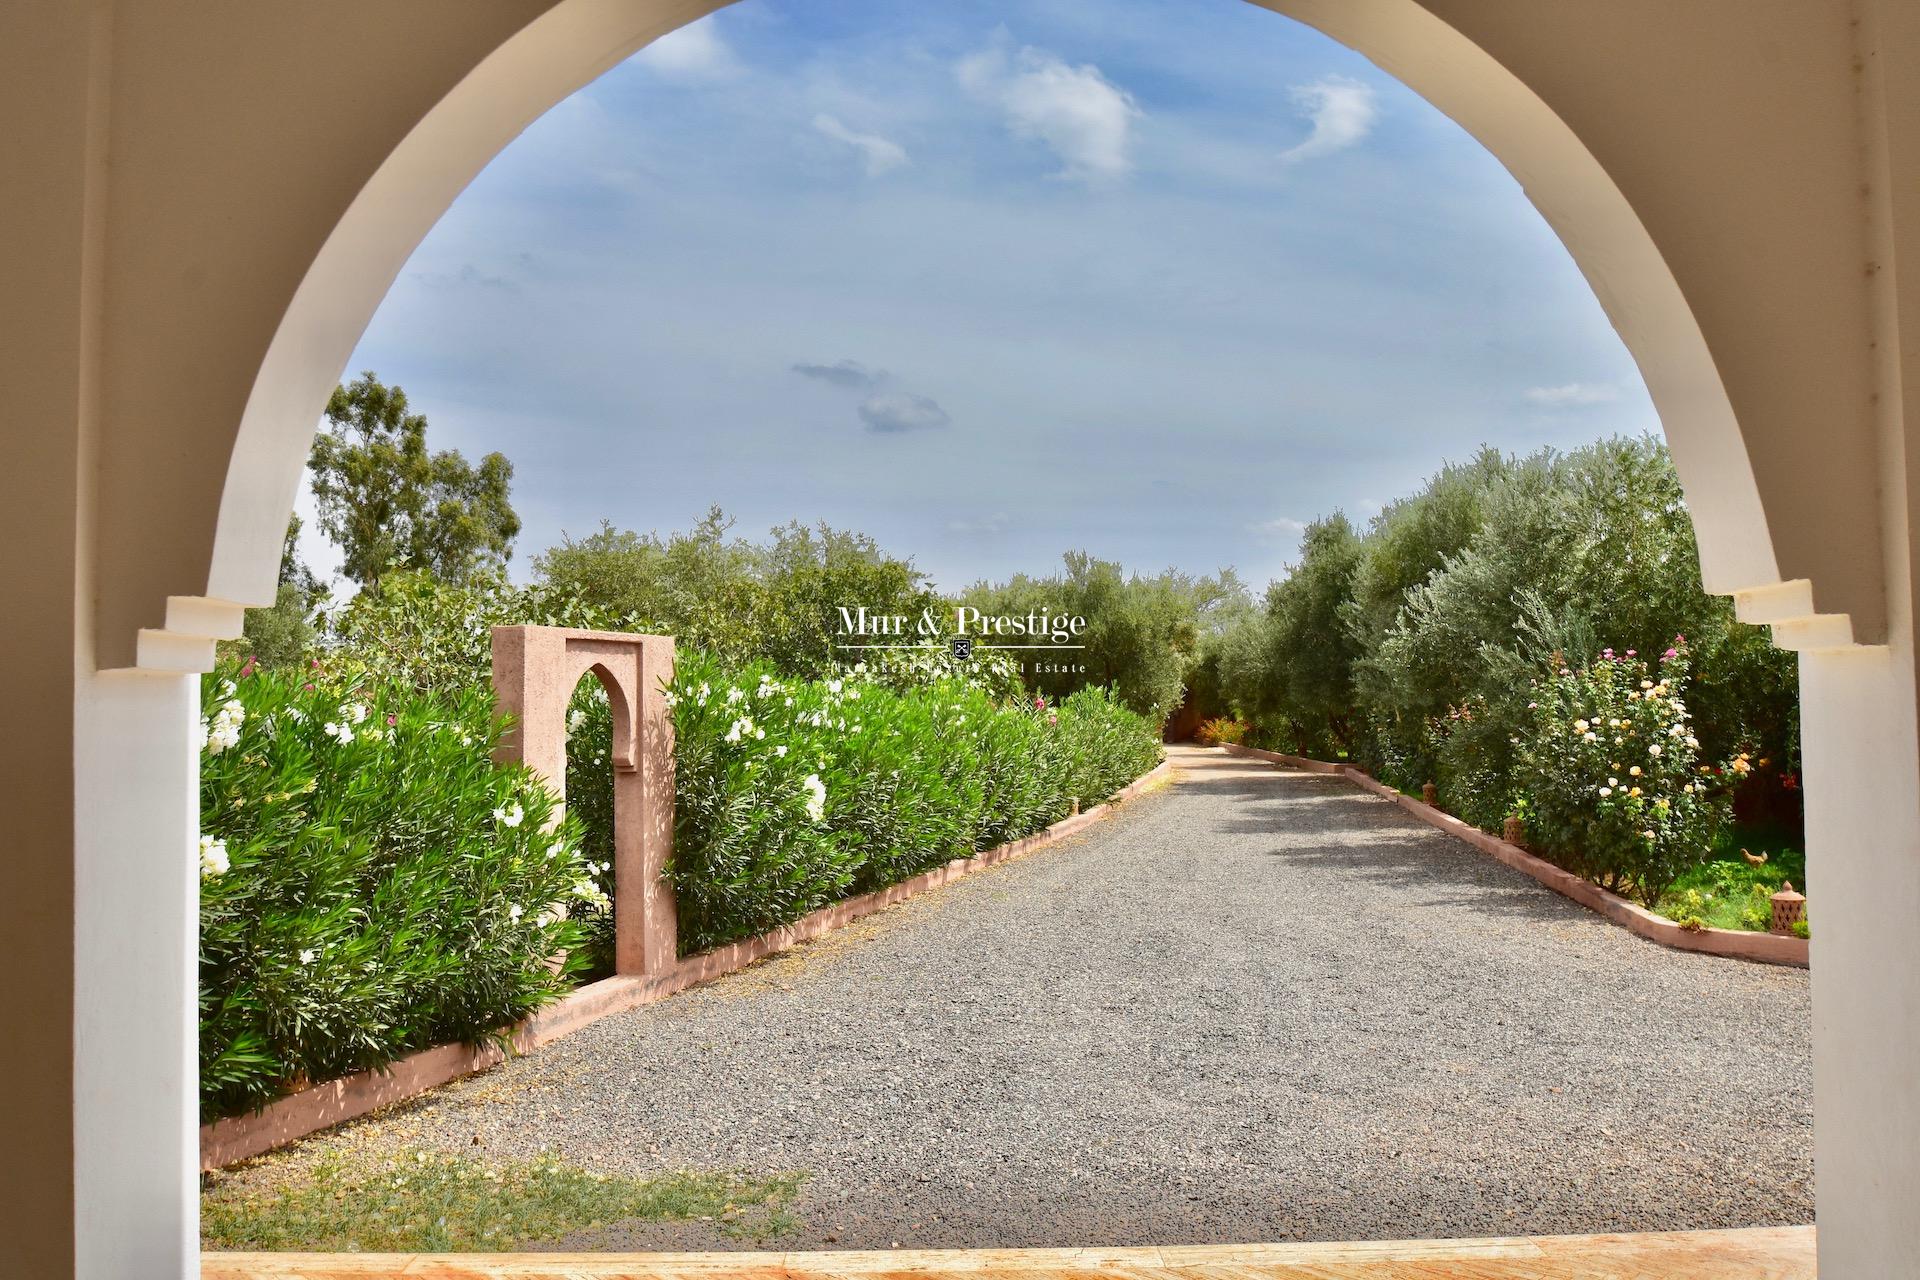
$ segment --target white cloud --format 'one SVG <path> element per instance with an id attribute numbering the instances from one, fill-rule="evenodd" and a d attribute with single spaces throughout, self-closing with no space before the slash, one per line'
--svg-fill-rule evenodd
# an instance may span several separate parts
<path id="1" fill-rule="evenodd" d="M 1284 163 L 1293 163 L 1329 154 L 1356 144 L 1368 134 L 1378 114 L 1374 90 L 1361 82 L 1342 76 L 1332 75 L 1291 90 L 1292 97 L 1312 126 L 1308 138 L 1280 154 Z"/>
<path id="2" fill-rule="evenodd" d="M 1584 407 L 1614 402 L 1619 399 L 1619 390 L 1610 384 L 1575 383 L 1528 388 L 1524 394 L 1528 400 L 1549 408 Z"/>
<path id="3" fill-rule="evenodd" d="M 814 116 L 812 123 L 814 129 L 825 136 L 850 145 L 862 153 L 868 175 L 876 176 L 909 162 L 908 154 L 902 146 L 882 136 L 857 132 L 849 128 L 833 115 L 821 113 Z"/>
<path id="4" fill-rule="evenodd" d="M 950 415 L 931 398 L 911 393 L 876 394 L 862 402 L 858 409 L 859 415 L 870 431 L 889 434 L 944 427 L 951 423 Z"/>
<path id="5" fill-rule="evenodd" d="M 1248 528 L 1253 532 L 1271 537 L 1288 538 L 1297 538 L 1303 534 L 1306 528 L 1306 523 L 1300 520 L 1288 517 L 1282 517 L 1252 524 Z"/>
<path id="6" fill-rule="evenodd" d="M 1131 122 L 1142 114 L 1130 95 L 1107 80 L 1094 65 L 1071 66 L 1051 53 L 1025 46 L 1010 58 L 1004 36 L 987 49 L 961 60 L 955 70 L 960 83 L 976 99 L 1000 108 L 1008 128 L 1016 137 L 1039 141 L 1051 149 L 1062 163 L 1060 177 L 1083 180 L 1110 180 L 1123 176 L 1128 170 Z"/>
<path id="7" fill-rule="evenodd" d="M 632 60 L 666 77 L 683 80 L 707 80 L 728 78 L 740 72 L 740 63 L 733 51 L 720 37 L 712 17 L 707 17 L 672 31 L 642 49 Z"/>

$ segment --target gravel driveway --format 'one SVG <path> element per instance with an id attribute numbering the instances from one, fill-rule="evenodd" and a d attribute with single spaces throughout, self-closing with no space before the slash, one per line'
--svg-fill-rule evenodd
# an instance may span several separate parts
<path id="1" fill-rule="evenodd" d="M 1080 837 L 911 902 L 739 975 L 597 1024 L 528 1058 L 306 1145 L 417 1145 L 509 1157 L 548 1149 L 586 1167 L 637 1172 L 693 1167 L 810 1173 L 786 1248 L 1180 1243 L 1624 1231 L 1800 1223 L 1813 1219 L 1807 973 L 1667 950 L 1633 936 L 1345 782 L 1194 749 L 1175 750 L 1179 782 L 1142 797 Z M 592 1231 L 554 1246 L 577 1249 L 750 1248 L 692 1224 Z"/>

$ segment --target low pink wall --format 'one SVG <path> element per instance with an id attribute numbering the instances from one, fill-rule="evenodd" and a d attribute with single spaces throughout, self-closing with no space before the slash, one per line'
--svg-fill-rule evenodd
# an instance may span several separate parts
<path id="1" fill-rule="evenodd" d="M 689 956 L 660 976 L 616 976 L 578 989 L 515 1026 L 509 1035 L 515 1053 L 525 1053 L 610 1015 L 644 1005 L 740 969 L 898 903 L 978 871 L 1028 854 L 1076 833 L 1108 816 L 1116 805 L 1170 775 L 1173 765 L 1165 761 L 1118 792 L 1112 801 L 1063 820 L 1035 834 L 964 859 L 958 859 L 893 886 L 828 906 L 769 933 Z M 201 1169 L 212 1170 L 255 1156 L 318 1131 L 396 1103 L 466 1075 L 497 1065 L 507 1056 L 499 1047 L 457 1044 L 420 1051 L 390 1065 L 312 1087 L 278 1099 L 257 1113 L 223 1119 L 200 1127 Z"/>
<path id="2" fill-rule="evenodd" d="M 1691 931 L 1524 850 L 1384 784 L 1355 767 L 1230 744 L 1225 749 L 1231 754 L 1258 759 L 1296 770 L 1337 775 L 1365 789 L 1394 801 L 1410 814 L 1467 843 L 1640 936 L 1672 948 L 1766 963 L 1807 968 L 1811 950 L 1808 939 L 1763 933 L 1712 928 Z"/>

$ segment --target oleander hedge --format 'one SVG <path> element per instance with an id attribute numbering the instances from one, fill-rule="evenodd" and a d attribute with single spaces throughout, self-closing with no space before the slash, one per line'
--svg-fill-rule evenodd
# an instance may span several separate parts
<path id="1" fill-rule="evenodd" d="M 208 1118 L 257 1107 L 303 1085 L 381 1066 L 435 1043 L 483 1040 L 604 968 L 611 937 L 612 817 L 607 704 L 583 684 L 570 715 L 568 817 L 549 832 L 554 797 L 523 768 L 495 766 L 490 755 L 503 727 L 484 681 L 422 680 L 342 657 L 339 671 L 275 672 L 227 666 L 203 683 L 200 1006 L 202 1106 Z M 811 681 L 683 650 L 670 694 L 677 738 L 674 882 L 684 953 L 760 933 L 830 904 L 1032 832 L 1111 795 L 1162 757 L 1156 728 L 1101 690 L 1082 690 L 1058 704 L 1008 693 L 992 671 L 975 682 L 933 663 L 918 681 L 858 669 Z"/>
<path id="2" fill-rule="evenodd" d="M 787 679 L 765 664 L 730 667 L 699 653 L 682 654 L 670 694 L 676 734 L 675 854 L 668 871 L 677 893 L 681 950 L 690 952 L 757 935 L 843 898 L 890 885 L 942 864 L 1038 831 L 1080 806 L 1098 804 L 1160 761 L 1162 748 L 1151 724 L 1102 690 L 1082 690 L 1054 706 L 1041 697 L 1009 696 L 938 670 L 917 686 L 855 669 L 826 680 Z M 606 745 L 610 731 L 605 702 L 588 691 L 575 702 L 569 753 L 569 812 L 583 823 L 585 845 L 602 888 L 611 893 L 611 807 Z"/>

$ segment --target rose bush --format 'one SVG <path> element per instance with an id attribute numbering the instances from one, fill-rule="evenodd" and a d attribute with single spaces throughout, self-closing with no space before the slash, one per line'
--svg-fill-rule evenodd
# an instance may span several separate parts
<path id="1" fill-rule="evenodd" d="M 1708 858 L 1716 834 L 1731 815 L 1725 779 L 1744 775 L 1752 767 L 1745 752 L 1718 766 L 1699 763 L 1700 747 L 1684 697 L 1689 674 L 1685 638 L 1677 638 L 1655 669 L 1631 650 L 1617 654 L 1610 648 L 1583 666 L 1558 665 L 1536 681 L 1529 706 L 1530 730 L 1515 740 L 1516 781 L 1528 809 L 1527 830 L 1533 844 L 1555 860 L 1607 888 L 1653 905 L 1680 875 Z"/>

